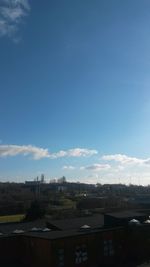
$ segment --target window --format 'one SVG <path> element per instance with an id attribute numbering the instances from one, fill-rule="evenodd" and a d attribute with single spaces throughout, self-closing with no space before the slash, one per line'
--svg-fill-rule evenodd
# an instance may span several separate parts
<path id="1" fill-rule="evenodd" d="M 114 254 L 114 252 L 113 243 L 111 239 L 109 240 L 104 240 L 104 256 L 113 256 Z"/>
<path id="2" fill-rule="evenodd" d="M 64 249 L 59 249 L 58 252 L 58 267 L 64 267 Z"/>
<path id="3" fill-rule="evenodd" d="M 89 259 L 88 258 L 87 248 L 85 244 L 79 246 L 77 246 L 75 252 L 75 262 L 77 265 L 83 263 L 81 262 L 85 262 Z"/>

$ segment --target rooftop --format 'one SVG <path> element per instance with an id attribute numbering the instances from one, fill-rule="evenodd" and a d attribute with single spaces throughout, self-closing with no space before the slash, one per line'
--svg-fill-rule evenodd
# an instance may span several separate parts
<path id="1" fill-rule="evenodd" d="M 3 234 L 8 234 L 6 235 L 13 234 L 20 234 L 24 232 L 48 232 L 48 228 L 51 230 L 55 230 L 54 233 L 57 230 L 61 231 L 60 230 L 64 231 L 77 230 L 84 229 L 85 224 L 87 227 L 88 225 L 88 229 L 95 229 L 100 228 L 104 226 L 104 216 L 102 215 L 95 215 L 91 216 L 81 217 L 76 218 L 59 220 L 52 220 L 42 219 L 34 221 L 29 222 L 11 223 L 1 223 L 0 226 L 0 236 L 3 236 Z"/>
<path id="2" fill-rule="evenodd" d="M 46 226 L 45 220 L 44 219 L 40 219 L 42 220 L 38 220 L 29 222 L 11 223 L 1 223 L 0 226 L 0 233 L 6 234 L 10 234 L 14 232 L 15 230 L 19 230 L 28 231 L 35 227 L 40 228 L 45 228 Z"/>
<path id="3" fill-rule="evenodd" d="M 41 232 L 29 232 L 22 234 L 23 236 L 27 237 L 31 237 L 40 238 L 49 239 L 53 240 L 68 237 L 80 236 L 84 235 L 84 236 L 88 234 L 88 237 L 90 234 L 97 233 L 107 231 L 107 232 L 110 231 L 115 230 L 122 229 L 122 227 L 113 227 L 109 229 L 100 228 L 102 229 L 94 229 L 78 230 L 74 230 L 58 231 L 51 231 L 47 233 Z"/>
<path id="4" fill-rule="evenodd" d="M 105 214 L 107 215 L 118 218 L 129 218 L 142 217 L 146 216 L 146 214 L 142 212 L 134 210 L 128 210 L 124 211 L 121 211 L 109 213 Z"/>
<path id="5" fill-rule="evenodd" d="M 53 227 L 58 229 L 59 230 L 67 230 L 80 229 L 82 226 L 87 225 L 91 227 L 89 228 L 100 228 L 104 226 L 104 215 L 100 214 L 94 214 L 96 215 L 89 216 L 65 219 L 57 220 L 49 220 L 48 222 L 48 226 L 49 228 L 53 228 Z"/>

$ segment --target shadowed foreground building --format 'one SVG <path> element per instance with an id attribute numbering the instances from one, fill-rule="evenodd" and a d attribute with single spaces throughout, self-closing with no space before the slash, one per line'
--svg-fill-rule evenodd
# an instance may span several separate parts
<path id="1" fill-rule="evenodd" d="M 117 259 L 118 263 L 122 260 L 120 251 L 124 245 L 117 241 L 120 239 L 124 241 L 124 232 L 122 228 L 116 228 L 118 229 L 96 230 L 65 231 L 55 231 L 48 233 L 29 233 L 23 234 L 16 236 L 16 235 L 1 237 L 0 242 L 1 246 L 0 247 L 2 254 L 1 262 L 5 263 L 7 262 L 20 264 L 22 266 L 30 266 L 45 267 L 66 266 L 70 267 L 77 266 L 99 266 L 99 264 L 110 265 L 116 262 Z"/>
<path id="2" fill-rule="evenodd" d="M 30 223 L 28 230 L 24 228 L 25 232 L 21 232 L 21 228 L 13 233 L 1 234 L 0 239 L 1 262 L 4 267 L 8 264 L 18 264 L 19 267 L 25 266 L 26 267 L 73 267 L 77 266 L 82 267 L 116 266 L 120 267 L 123 266 L 136 266 L 135 264 L 141 263 L 146 260 L 150 259 L 150 223 L 143 223 L 139 224 L 135 219 L 130 225 L 126 224 L 122 226 L 103 226 L 93 225 L 93 227 L 87 224 L 83 225 L 77 229 L 72 229 L 68 227 L 70 229 L 60 230 L 56 229 L 51 231 L 47 228 L 36 228 L 31 226 L 36 225 L 36 222 Z M 61 228 L 61 219 L 58 226 Z M 5 231 L 5 226 L 1 230 Z M 84 222 L 84 218 L 82 218 L 82 222 Z M 90 219 L 91 223 L 92 223 L 91 217 Z M 51 225 L 56 222 L 54 221 Z M 79 221 L 75 219 L 76 222 Z"/>

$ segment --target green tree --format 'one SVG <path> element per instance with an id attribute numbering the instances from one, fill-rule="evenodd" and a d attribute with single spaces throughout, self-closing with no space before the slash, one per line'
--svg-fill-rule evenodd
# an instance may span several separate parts
<path id="1" fill-rule="evenodd" d="M 30 208 L 28 209 L 26 215 L 25 220 L 35 220 L 41 218 L 45 215 L 45 211 L 44 208 L 43 210 L 39 201 L 35 200 L 36 201 L 31 202 Z"/>

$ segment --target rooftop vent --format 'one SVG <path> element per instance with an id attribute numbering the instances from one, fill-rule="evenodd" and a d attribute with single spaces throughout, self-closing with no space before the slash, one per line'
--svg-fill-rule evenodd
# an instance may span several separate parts
<path id="1" fill-rule="evenodd" d="M 43 230 L 40 228 L 34 227 L 29 231 L 36 232 L 41 232 Z"/>
<path id="2" fill-rule="evenodd" d="M 80 230 L 88 230 L 92 228 L 88 225 L 84 225 L 80 227 Z"/>
<path id="3" fill-rule="evenodd" d="M 140 225 L 140 222 L 138 220 L 134 219 L 133 219 L 129 221 L 129 225 Z"/>
<path id="4" fill-rule="evenodd" d="M 24 230 L 19 230 L 17 229 L 12 232 L 15 234 L 19 234 L 24 233 Z"/>
<path id="5" fill-rule="evenodd" d="M 52 230 L 48 228 L 45 228 L 41 231 L 46 232 L 50 232 Z"/>
<path id="6" fill-rule="evenodd" d="M 147 220 L 143 222 L 146 224 L 150 224 L 150 219 Z"/>

